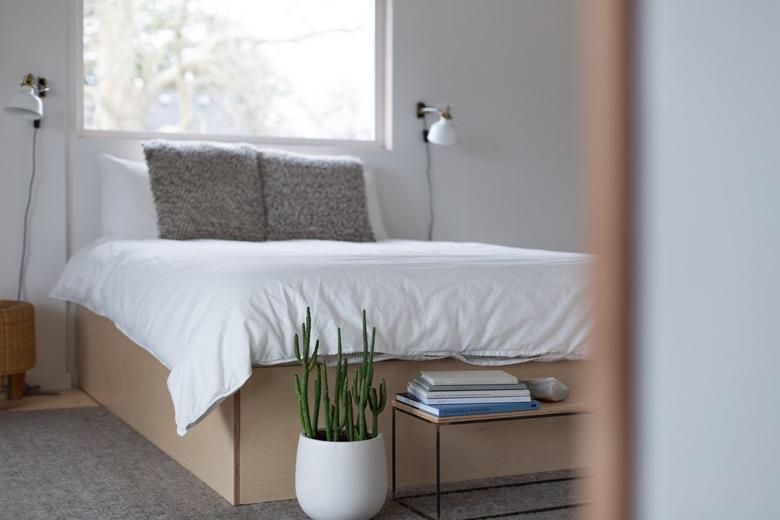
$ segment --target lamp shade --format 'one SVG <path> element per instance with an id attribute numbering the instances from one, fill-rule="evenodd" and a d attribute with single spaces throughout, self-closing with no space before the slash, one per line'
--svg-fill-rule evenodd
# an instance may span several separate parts
<path id="1" fill-rule="evenodd" d="M 4 108 L 5 112 L 15 116 L 30 120 L 37 120 L 42 118 L 43 114 L 43 104 L 41 99 L 35 92 L 34 87 L 27 85 L 22 85 L 10 98 L 7 104 Z"/>
<path id="2" fill-rule="evenodd" d="M 429 142 L 439 145 L 447 146 L 455 144 L 457 141 L 456 131 L 451 119 L 442 116 L 441 118 L 430 127 L 427 137 Z"/>

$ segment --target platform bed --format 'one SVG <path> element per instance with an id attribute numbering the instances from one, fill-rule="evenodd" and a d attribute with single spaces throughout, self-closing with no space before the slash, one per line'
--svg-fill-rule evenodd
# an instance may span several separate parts
<path id="1" fill-rule="evenodd" d="M 254 367 L 252 376 L 239 392 L 226 399 L 184 437 L 177 436 L 172 405 L 166 385 L 168 370 L 151 355 L 122 334 L 110 321 L 80 307 L 77 312 L 77 338 L 79 385 L 85 392 L 190 471 L 234 505 L 294 498 L 295 452 L 300 428 L 292 383 L 297 366 Z M 442 480 L 453 481 L 583 467 L 577 441 L 582 419 L 575 417 L 556 417 L 518 423 L 479 424 L 460 427 L 448 434 L 442 444 Z M 399 418 L 398 455 L 399 487 L 433 482 L 431 429 L 420 422 Z M 550 363 L 531 362 L 505 366 L 504 370 L 523 377 L 556 376 L 573 389 L 569 401 L 574 405 L 583 401 L 580 390 L 585 368 L 585 362 L 566 361 Z M 472 367 L 455 359 L 433 361 L 387 361 L 376 364 L 375 378 L 385 378 L 391 395 L 404 389 L 407 382 L 421 370 L 451 370 Z M 389 438 L 391 413 L 387 410 L 380 419 L 380 428 Z M 388 437 L 386 445 L 389 459 L 391 444 Z M 456 453 L 458 457 L 447 457 L 447 453 Z"/>

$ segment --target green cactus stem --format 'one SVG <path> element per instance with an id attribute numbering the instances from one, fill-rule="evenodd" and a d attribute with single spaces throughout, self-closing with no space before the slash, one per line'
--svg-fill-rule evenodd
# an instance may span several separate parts
<path id="1" fill-rule="evenodd" d="M 337 328 L 338 343 L 337 347 L 336 370 L 334 384 L 334 414 L 332 427 L 334 432 L 335 440 L 338 440 L 340 432 L 344 428 L 340 415 L 340 402 L 342 395 L 342 391 L 344 384 L 342 372 L 346 372 L 342 368 L 342 339 L 341 328 Z"/>
<path id="2" fill-rule="evenodd" d="M 306 411 L 304 410 L 303 403 L 301 388 L 301 383 L 299 378 L 296 373 L 294 381 L 295 385 L 295 390 L 297 395 L 298 409 L 304 433 L 308 437 L 310 437 L 311 432 L 308 428 L 306 420 Z"/>
<path id="3" fill-rule="evenodd" d="M 319 432 L 319 416 L 322 388 L 322 364 L 318 363 L 316 366 L 317 370 L 315 375 L 314 390 L 314 410 L 312 418 L 312 425 L 313 433 L 317 436 Z"/>
<path id="4" fill-rule="evenodd" d="M 347 391 L 346 394 L 345 406 L 346 410 L 347 422 L 346 428 L 347 432 L 347 437 L 349 441 L 355 441 L 355 431 L 353 423 L 352 404 L 352 395 L 350 391 Z"/>
<path id="5" fill-rule="evenodd" d="M 318 368 L 322 375 L 321 384 L 323 388 L 322 392 L 322 396 L 324 407 L 325 431 L 325 436 L 327 441 L 332 441 L 332 435 L 333 431 L 332 426 L 332 413 L 331 409 L 332 407 L 329 395 L 329 387 L 327 366 L 321 361 Z"/>
<path id="6" fill-rule="evenodd" d="M 340 384 L 338 392 L 339 398 L 340 407 L 337 411 L 339 420 L 337 422 L 337 427 L 340 431 L 344 429 L 346 421 L 346 390 L 343 384 Z"/>
<path id="7" fill-rule="evenodd" d="M 367 314 L 365 308 L 362 313 L 363 337 L 363 358 L 360 367 L 356 370 L 354 383 L 357 389 L 353 390 L 359 397 L 357 404 L 358 410 L 358 436 L 359 440 L 364 440 L 368 438 L 366 418 L 365 412 L 368 404 L 369 394 L 373 381 L 373 360 L 376 336 L 376 329 L 373 327 L 370 344 L 368 336 Z"/>
<path id="8" fill-rule="evenodd" d="M 310 308 L 307 307 L 305 322 L 301 326 L 301 337 L 296 333 L 294 337 L 294 350 L 296 357 L 301 364 L 302 368 L 302 378 L 299 380 L 296 374 L 296 392 L 299 403 L 302 425 L 304 433 L 307 437 L 316 438 L 316 426 L 317 420 L 310 415 L 308 398 L 310 373 L 313 368 L 317 366 L 317 361 L 319 345 L 319 341 L 316 342 L 314 350 L 311 356 L 309 355 L 311 343 L 311 315 Z"/>
<path id="9" fill-rule="evenodd" d="M 385 408 L 387 400 L 387 390 L 385 380 L 383 379 L 379 387 L 379 392 L 378 396 L 375 388 L 371 388 L 369 399 L 369 405 L 372 415 L 372 437 L 376 437 L 378 434 L 378 419 L 379 415 Z"/>

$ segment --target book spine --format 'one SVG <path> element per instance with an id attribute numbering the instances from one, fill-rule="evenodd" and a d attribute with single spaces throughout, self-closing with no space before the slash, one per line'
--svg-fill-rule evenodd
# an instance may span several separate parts
<path id="1" fill-rule="evenodd" d="M 410 406 L 417 408 L 426 412 L 432 415 L 439 416 L 439 410 L 433 407 L 427 406 L 421 402 L 410 399 L 400 394 L 396 394 L 396 399 L 401 402 Z"/>
<path id="2" fill-rule="evenodd" d="M 421 375 L 422 379 L 432 386 L 445 386 L 468 385 L 495 385 L 514 384 L 518 384 L 516 379 L 512 380 L 504 379 L 498 379 L 471 381 L 464 383 L 463 379 L 451 378 L 444 378 L 440 377 L 435 379 L 426 375 Z"/>
<path id="3" fill-rule="evenodd" d="M 531 401 L 530 395 L 522 397 L 488 397 L 466 398 L 430 398 L 409 384 L 408 392 L 413 395 L 423 403 L 432 405 L 437 404 L 482 404 L 505 403 L 519 403 Z"/>
<path id="4" fill-rule="evenodd" d="M 492 385 L 488 384 L 472 385 L 432 385 L 418 377 L 409 382 L 419 386 L 430 392 L 447 392 L 454 391 L 458 392 L 475 391 L 512 391 L 527 390 L 527 386 L 523 384 L 510 384 Z"/>
<path id="5" fill-rule="evenodd" d="M 502 406 L 483 406 L 461 407 L 450 409 L 445 409 L 439 410 L 439 417 L 447 417 L 463 415 L 473 415 L 493 413 L 506 413 L 518 411 L 530 410 L 538 408 L 538 405 L 533 402 L 529 402 L 526 406 L 514 406 L 510 407 Z"/>
<path id="6" fill-rule="evenodd" d="M 442 405 L 473 404 L 489 404 L 512 403 L 523 403 L 532 401 L 530 397 L 500 397 L 498 398 L 467 398 L 445 399 L 436 399 L 420 398 L 425 404 L 436 405 L 442 404 Z"/>
<path id="7" fill-rule="evenodd" d="M 518 391 L 444 391 L 434 392 L 428 391 L 424 393 L 429 399 L 451 398 L 489 398 L 512 397 L 529 397 L 531 393 L 527 390 L 520 390 Z"/>
<path id="8" fill-rule="evenodd" d="M 525 411 L 538 409 L 540 404 L 536 401 L 531 401 L 523 403 L 509 403 L 458 405 L 426 405 L 415 398 L 415 396 L 408 394 L 397 394 L 396 399 L 400 402 L 421 410 L 432 415 L 442 417 L 449 417 L 463 415 L 470 415 L 494 413 L 504 413 Z"/>
<path id="9" fill-rule="evenodd" d="M 425 396 L 429 399 L 456 398 L 509 397 L 530 397 L 530 390 L 465 390 L 449 391 L 432 391 L 414 382 L 410 382 L 407 387 L 410 392 L 414 390 L 415 394 L 419 393 Z"/>

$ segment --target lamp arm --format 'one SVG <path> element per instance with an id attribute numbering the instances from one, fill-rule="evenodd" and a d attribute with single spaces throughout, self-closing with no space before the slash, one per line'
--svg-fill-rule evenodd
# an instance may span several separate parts
<path id="1" fill-rule="evenodd" d="M 443 118 L 447 119 L 451 119 L 452 117 L 449 105 L 446 104 L 434 106 L 429 106 L 422 102 L 418 102 L 416 110 L 417 118 L 424 118 L 428 114 L 440 114 Z"/>
<path id="2" fill-rule="evenodd" d="M 25 87 L 32 87 L 35 94 L 41 97 L 45 97 L 47 92 L 51 89 L 47 86 L 47 82 L 46 78 L 37 75 L 32 73 L 27 73 L 24 77 L 22 82 L 20 86 Z"/>

